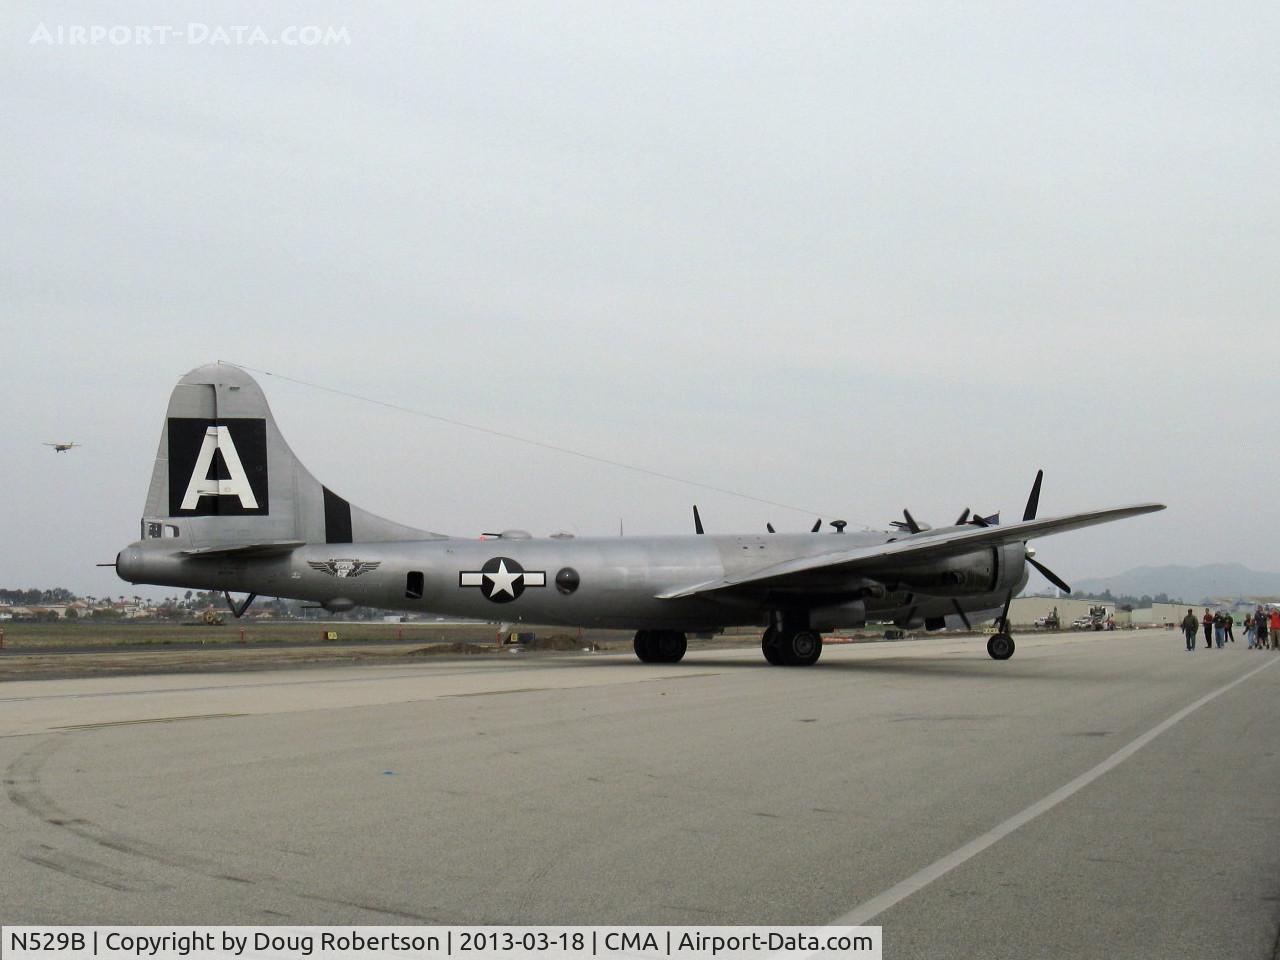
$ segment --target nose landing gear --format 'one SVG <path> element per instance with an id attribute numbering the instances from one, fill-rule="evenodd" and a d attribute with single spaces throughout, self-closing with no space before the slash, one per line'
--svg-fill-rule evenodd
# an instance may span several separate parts
<path id="1" fill-rule="evenodd" d="M 999 660 L 1007 660 L 1014 654 L 1015 644 L 1011 635 L 1006 632 L 1001 632 L 991 636 L 987 642 L 987 652 L 992 659 Z"/>

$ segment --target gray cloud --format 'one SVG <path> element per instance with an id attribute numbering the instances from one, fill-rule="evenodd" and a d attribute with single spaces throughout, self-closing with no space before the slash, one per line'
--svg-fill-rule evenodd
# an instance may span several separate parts
<path id="1" fill-rule="evenodd" d="M 116 22 L 95 6 L 9 8 L 2 16 L 6 190 L 0 195 L 4 402 L 1 583 L 120 592 L 111 572 L 92 569 L 134 536 L 168 391 L 186 369 L 220 357 L 880 526 L 903 508 L 945 522 L 966 506 L 1017 513 L 1037 466 L 1047 468 L 1043 513 L 1157 498 L 1169 512 L 1045 542 L 1040 551 L 1068 579 L 1142 563 L 1234 560 L 1275 568 L 1266 532 L 1275 527 L 1273 426 L 1277 229 L 1276 8 L 1266 5 L 643 4 L 234 7 L 130 7 L 122 22 L 345 26 L 352 43 L 337 48 L 31 45 L 36 25 Z M 682 531 L 694 499 L 715 531 L 806 526 L 810 518 L 582 463 L 266 379 L 264 385 L 291 443 L 326 483 L 376 512 L 464 536 L 499 525 L 596 534 Z M 56 457 L 38 443 L 65 437 L 87 445 Z"/>

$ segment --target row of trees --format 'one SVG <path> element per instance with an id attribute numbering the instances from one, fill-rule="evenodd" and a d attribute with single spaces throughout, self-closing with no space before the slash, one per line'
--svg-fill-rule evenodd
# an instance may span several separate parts
<path id="1" fill-rule="evenodd" d="M 1150 607 L 1154 604 L 1173 603 L 1181 604 L 1187 602 L 1179 598 L 1171 598 L 1165 593 L 1137 596 L 1124 594 L 1114 597 L 1109 587 L 1100 593 L 1080 591 L 1075 591 L 1069 595 L 1071 599 L 1093 600 L 1115 604 L 1120 609 L 1138 609 Z"/>
<path id="2" fill-rule="evenodd" d="M 26 589 L 6 589 L 0 588 L 0 601 L 18 605 L 47 604 L 60 604 L 69 603 L 76 599 L 75 595 L 69 590 L 60 587 L 51 589 L 30 588 Z"/>
<path id="3" fill-rule="evenodd" d="M 60 587 L 51 589 L 0 589 L 0 602 L 7 602 L 17 606 L 67 606 L 65 613 L 67 619 L 73 620 L 85 618 L 97 621 L 120 619 L 123 615 L 114 604 L 131 602 L 149 610 L 151 616 L 161 620 L 184 621 L 198 615 L 211 606 L 220 611 L 226 608 L 221 592 L 187 590 L 182 596 L 172 595 L 160 600 L 147 600 L 138 595 L 93 596 L 78 597 L 69 590 Z M 266 612 L 277 618 L 299 618 L 305 616 L 303 604 L 298 601 L 275 598 L 258 598 L 253 609 Z M 323 613 L 324 618 L 359 621 L 378 620 L 389 611 L 366 607 L 359 607 L 342 614 Z M 84 613 L 66 605 L 81 599 L 90 606 Z M 51 620 L 60 619 L 56 613 L 49 611 L 36 615 L 36 619 Z"/>
<path id="4" fill-rule="evenodd" d="M 60 587 L 51 589 L 14 589 L 0 588 L 0 601 L 14 605 L 35 607 L 50 606 L 66 607 L 65 614 L 67 619 L 91 618 L 96 620 L 117 619 L 123 616 L 116 605 L 130 603 L 148 609 L 152 615 L 164 619 L 186 619 L 212 605 L 220 608 L 224 606 L 221 594 L 213 591 L 187 591 L 181 596 L 173 595 L 157 601 L 145 599 L 139 595 L 76 596 L 72 591 Z M 300 605 L 278 599 L 265 599 L 258 602 L 258 607 L 269 611 L 277 616 L 298 615 Z M 69 605 L 78 600 L 83 601 L 90 608 L 86 611 L 78 611 Z M 56 613 L 46 612 L 36 616 L 41 619 L 59 619 Z"/>

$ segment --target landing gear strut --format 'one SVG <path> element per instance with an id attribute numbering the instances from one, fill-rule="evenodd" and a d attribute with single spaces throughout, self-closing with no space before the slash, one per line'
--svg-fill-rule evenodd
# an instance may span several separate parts
<path id="1" fill-rule="evenodd" d="M 822 650 L 822 639 L 820 634 L 807 628 L 799 629 L 790 629 L 771 626 L 764 632 L 761 645 L 764 656 L 771 665 L 800 666 L 810 666 L 818 661 Z"/>
<path id="2" fill-rule="evenodd" d="M 1007 660 L 1014 654 L 1015 644 L 1011 635 L 1005 631 L 992 635 L 987 642 L 987 652 L 992 659 L 999 660 Z"/>
<path id="3" fill-rule="evenodd" d="M 687 638 L 685 633 L 672 630 L 641 630 L 636 633 L 633 643 L 634 652 L 640 661 L 648 663 L 676 663 L 682 659 L 687 649 Z"/>

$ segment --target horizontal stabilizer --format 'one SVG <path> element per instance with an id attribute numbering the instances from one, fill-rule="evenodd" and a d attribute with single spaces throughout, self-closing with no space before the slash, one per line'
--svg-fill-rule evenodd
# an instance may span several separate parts
<path id="1" fill-rule="evenodd" d="M 265 557 L 286 554 L 305 544 L 305 541 L 295 540 L 278 540 L 232 545 L 186 549 L 181 551 L 182 555 L 197 558 L 232 557 Z"/>

